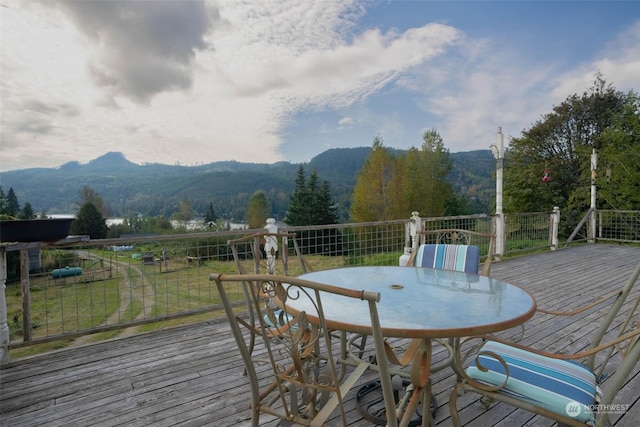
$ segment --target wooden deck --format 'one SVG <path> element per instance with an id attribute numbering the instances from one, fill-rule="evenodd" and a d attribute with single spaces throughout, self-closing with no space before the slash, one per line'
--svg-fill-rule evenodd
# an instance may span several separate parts
<path id="1" fill-rule="evenodd" d="M 227 426 L 248 425 L 248 384 L 242 374 L 241 361 L 225 321 L 214 322 L 139 335 L 61 350 L 12 362 L 0 371 L 0 425 L 16 427 L 39 426 Z M 522 286 L 535 296 L 540 307 L 562 309 L 576 307 L 593 298 L 621 286 L 640 259 L 640 246 L 596 244 L 588 245 L 503 260 L 492 265 L 492 276 Z M 548 316 L 537 315 L 527 326 L 523 343 L 551 351 L 575 351 L 585 344 L 584 337 L 597 321 L 598 313 L 594 310 L 571 319 L 553 320 Z M 485 411 L 477 402 L 477 396 L 468 394 L 458 399 L 461 419 L 467 426 L 550 426 L 552 422 L 500 403 Z M 637 370 L 618 395 L 617 403 L 631 405 L 627 412 L 612 417 L 616 426 L 637 426 L 640 419 L 640 374 Z M 451 369 L 447 369 L 433 374 L 433 389 L 438 399 L 437 425 L 450 426 L 448 395 L 454 380 Z M 352 399 L 349 403 L 350 426 L 368 426 L 373 425 L 361 417 Z"/>

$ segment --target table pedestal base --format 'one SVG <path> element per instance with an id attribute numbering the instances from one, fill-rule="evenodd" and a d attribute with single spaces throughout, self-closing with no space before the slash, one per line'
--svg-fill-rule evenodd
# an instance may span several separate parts
<path id="1" fill-rule="evenodd" d="M 356 407 L 363 417 L 369 421 L 378 425 L 386 425 L 387 423 L 384 399 L 380 380 L 373 380 L 361 386 L 356 395 Z M 422 414 L 420 409 L 423 405 L 418 405 L 418 408 L 412 418 L 408 425 L 412 427 L 418 426 L 422 424 Z M 402 393 L 411 384 L 409 380 L 402 380 L 402 390 L 397 390 L 396 404 L 400 403 L 403 399 Z M 438 408 L 435 396 L 431 395 L 431 415 L 434 419 Z M 406 392 L 411 394 L 411 391 Z"/>

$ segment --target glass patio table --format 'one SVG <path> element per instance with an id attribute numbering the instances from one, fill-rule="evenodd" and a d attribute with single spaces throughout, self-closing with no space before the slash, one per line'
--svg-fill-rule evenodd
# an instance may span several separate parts
<path id="1" fill-rule="evenodd" d="M 528 292 L 517 286 L 492 278 L 469 273 L 423 268 L 384 266 L 351 267 L 319 271 L 303 274 L 300 278 L 351 289 L 379 292 L 381 296 L 378 308 L 383 335 L 389 337 L 416 338 L 449 338 L 492 333 L 520 325 L 532 317 L 536 308 L 535 300 Z M 369 312 L 352 306 L 346 298 L 335 297 L 324 301 L 324 311 L 327 322 L 332 328 L 357 333 L 371 333 Z M 310 307 L 303 307 L 298 301 L 289 300 L 287 305 L 297 311 L 312 311 Z"/>
<path id="2" fill-rule="evenodd" d="M 518 326 L 530 319 L 535 314 L 536 302 L 532 295 L 520 287 L 489 277 L 469 273 L 423 268 L 388 266 L 367 266 L 332 269 L 302 274 L 300 278 L 351 289 L 379 292 L 381 296 L 378 307 L 382 335 L 389 338 L 413 338 L 421 342 L 420 351 L 412 358 L 411 363 L 417 365 L 422 377 L 420 386 L 427 389 L 428 377 L 431 367 L 431 339 L 454 338 L 492 333 Z M 323 295 L 323 308 L 327 327 L 341 331 L 368 335 L 372 333 L 368 311 L 351 303 L 344 297 Z M 391 382 L 388 367 L 381 364 L 375 368 L 380 371 L 380 381 L 385 398 L 391 398 Z M 305 311 L 309 313 L 316 311 L 301 301 L 289 299 L 286 305 L 295 312 Z M 425 398 L 431 401 L 430 390 Z"/>

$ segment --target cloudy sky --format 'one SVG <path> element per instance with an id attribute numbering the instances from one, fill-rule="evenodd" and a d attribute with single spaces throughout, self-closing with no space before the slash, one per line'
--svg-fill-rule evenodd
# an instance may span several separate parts
<path id="1" fill-rule="evenodd" d="M 597 70 L 620 91 L 640 91 L 640 1 L 521 1 L 471 2 L 322 0 L 100 1 L 52 1 L 0 0 L 1 86 L 0 170 L 59 166 L 73 159 L 85 163 L 109 151 L 121 151 L 131 162 L 193 165 L 222 160 L 269 163 L 277 161 L 305 162 L 329 148 L 371 146 L 374 136 L 381 135 L 386 146 L 397 148 L 420 147 L 424 131 L 435 127 L 451 152 L 488 149 L 500 125 L 507 137 L 517 136 L 571 94 L 580 94 L 592 85 Z"/>

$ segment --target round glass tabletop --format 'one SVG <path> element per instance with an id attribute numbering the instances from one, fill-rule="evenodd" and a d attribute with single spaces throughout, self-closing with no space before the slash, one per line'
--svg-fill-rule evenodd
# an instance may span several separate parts
<path id="1" fill-rule="evenodd" d="M 383 334 L 390 337 L 429 338 L 467 336 L 494 332 L 522 324 L 534 315 L 536 304 L 534 298 L 527 292 L 517 286 L 484 276 L 460 272 L 423 268 L 378 266 L 374 267 L 351 267 L 313 272 L 299 276 L 304 279 L 350 289 L 379 292 L 381 297 L 377 307 Z M 370 328 L 370 315 L 366 304 L 356 304 L 347 298 L 325 293 L 321 297 L 325 317 L 329 326 L 352 332 L 362 332 Z M 315 312 L 311 306 L 305 306 L 305 299 L 289 300 L 286 304 L 295 311 Z"/>

